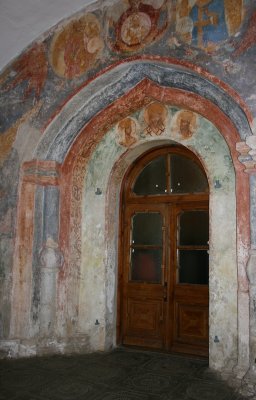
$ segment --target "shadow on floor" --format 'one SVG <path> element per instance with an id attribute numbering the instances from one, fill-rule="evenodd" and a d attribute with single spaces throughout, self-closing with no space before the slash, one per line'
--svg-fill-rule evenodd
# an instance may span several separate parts
<path id="1" fill-rule="evenodd" d="M 209 371 L 207 361 L 165 354 L 123 349 L 117 349 L 109 353 L 97 353 L 75 356 L 58 356 L 11 360 L 0 360 L 0 400 L 159 400 L 242 400 L 242 398 L 230 388 L 216 375 Z"/>

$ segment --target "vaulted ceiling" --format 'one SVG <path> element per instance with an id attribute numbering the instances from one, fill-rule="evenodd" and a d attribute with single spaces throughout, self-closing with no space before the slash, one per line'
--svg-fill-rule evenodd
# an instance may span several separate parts
<path id="1" fill-rule="evenodd" d="M 0 70 L 1 70 L 26 47 L 39 36 L 63 19 L 82 9 L 87 5 L 95 2 L 92 0 L 9 0 L 8 1 L 0 0 Z"/>

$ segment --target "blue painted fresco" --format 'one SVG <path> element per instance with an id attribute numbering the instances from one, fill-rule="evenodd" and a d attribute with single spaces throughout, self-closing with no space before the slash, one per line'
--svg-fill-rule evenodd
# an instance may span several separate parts
<path id="1" fill-rule="evenodd" d="M 192 43 L 195 45 L 200 45 L 200 40 L 198 34 L 198 26 L 195 25 L 200 22 L 204 25 L 203 28 L 203 35 L 202 39 L 203 43 L 203 47 L 207 47 L 209 42 L 217 43 L 228 38 L 228 33 L 225 20 L 225 9 L 223 0 L 213 0 L 207 5 L 202 9 L 202 19 L 203 20 L 199 21 L 199 8 L 196 4 L 192 9 L 190 15 L 194 23 L 194 28 L 192 32 Z"/>

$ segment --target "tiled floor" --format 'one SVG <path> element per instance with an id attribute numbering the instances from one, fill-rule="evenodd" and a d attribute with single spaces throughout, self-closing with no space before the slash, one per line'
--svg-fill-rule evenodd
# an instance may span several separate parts
<path id="1" fill-rule="evenodd" d="M 219 378 L 208 370 L 206 361 L 186 358 L 165 354 L 132 350 L 118 349 L 110 353 L 97 353 L 85 355 L 68 357 L 60 356 L 0 361 L 0 400 L 161 400 L 238 400 L 242 399 Z"/>

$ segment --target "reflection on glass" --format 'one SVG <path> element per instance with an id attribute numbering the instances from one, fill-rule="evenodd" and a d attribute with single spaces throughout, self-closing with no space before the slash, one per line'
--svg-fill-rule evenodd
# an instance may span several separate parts
<path id="1" fill-rule="evenodd" d="M 162 249 L 136 249 L 132 248 L 131 251 L 131 281 L 139 281 L 151 283 L 161 283 L 161 276 L 162 254 Z"/>
<path id="2" fill-rule="evenodd" d="M 162 245 L 162 231 L 163 219 L 161 214 L 156 212 L 154 213 L 137 213 L 133 216 L 133 220 L 132 229 L 133 227 L 132 236 L 132 244 L 145 245 Z"/>
<path id="3" fill-rule="evenodd" d="M 199 284 L 203 284 L 207 285 L 209 278 L 209 256 L 207 250 L 179 250 L 178 259 L 179 257 L 179 283 Z"/>
<path id="4" fill-rule="evenodd" d="M 201 168 L 192 160 L 183 156 L 177 155 L 171 155 L 171 172 L 170 176 L 171 182 L 170 181 L 171 189 L 171 193 L 183 193 L 204 192 L 208 192 L 208 183 L 205 175 Z"/>
<path id="5" fill-rule="evenodd" d="M 207 245 L 209 237 L 209 220 L 208 211 L 201 210 L 199 211 L 186 211 L 179 215 L 179 224 L 178 222 L 179 230 L 179 239 L 178 243 L 181 245 Z"/>
<path id="6" fill-rule="evenodd" d="M 138 195 L 158 194 L 162 194 L 166 193 L 166 166 L 165 157 L 161 156 L 150 162 L 142 171 L 138 177 L 134 185 L 133 192 Z"/>

